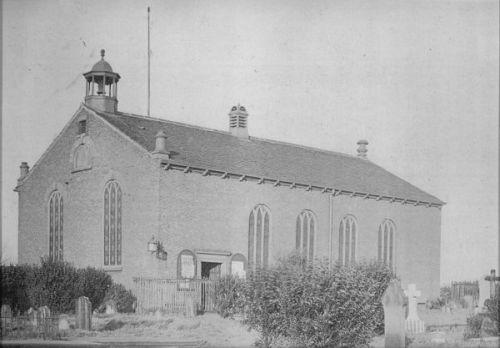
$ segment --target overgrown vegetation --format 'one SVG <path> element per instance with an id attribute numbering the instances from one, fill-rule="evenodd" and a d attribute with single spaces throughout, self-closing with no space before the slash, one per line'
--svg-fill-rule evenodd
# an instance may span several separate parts
<path id="1" fill-rule="evenodd" d="M 111 277 L 103 271 L 92 268 L 78 269 L 68 262 L 54 261 L 42 257 L 40 265 L 1 265 L 1 303 L 10 305 L 13 311 L 22 313 L 31 307 L 35 308 L 46 305 L 55 313 L 74 312 L 74 300 L 81 296 L 88 296 L 95 309 L 101 304 L 108 289 L 112 284 Z"/>
<path id="2" fill-rule="evenodd" d="M 300 346 L 314 347 L 337 346 L 353 346 L 367 344 L 374 335 L 377 328 L 383 327 L 383 310 L 380 302 L 381 297 L 393 275 L 390 269 L 378 263 L 361 263 L 343 267 L 335 266 L 329 267 L 328 263 L 319 261 L 309 263 L 299 256 L 293 255 L 278 262 L 276 266 L 266 270 L 258 270 L 249 274 L 245 282 L 223 279 L 218 285 L 218 293 L 223 294 L 218 303 L 219 314 L 229 316 L 241 311 L 244 315 L 244 323 L 249 327 L 259 332 L 264 346 L 268 347 L 281 338 Z"/>
<path id="3" fill-rule="evenodd" d="M 449 286 L 442 286 L 440 289 L 440 297 L 429 301 L 427 306 L 431 309 L 440 309 L 451 302 L 451 287 Z"/>
<path id="4" fill-rule="evenodd" d="M 216 302 L 215 304 L 217 313 L 224 318 L 231 317 L 242 312 L 242 306 L 241 302 L 242 298 L 241 293 L 242 291 L 243 281 L 241 278 L 229 275 L 217 281 L 215 288 L 215 296 Z"/>
<path id="5" fill-rule="evenodd" d="M 500 288 L 499 284 L 496 288 L 495 296 L 492 298 L 486 300 L 484 304 L 486 308 L 485 313 L 481 313 L 471 316 L 467 318 L 467 325 L 466 329 L 464 333 L 464 338 L 477 338 L 481 336 L 481 334 L 488 335 L 497 336 L 499 333 L 500 324 L 499 319 L 499 314 Z"/>
<path id="6" fill-rule="evenodd" d="M 104 304 L 108 301 L 113 301 L 116 305 L 116 310 L 120 313 L 130 313 L 134 312 L 135 308 L 136 297 L 132 293 L 131 291 L 126 289 L 122 284 L 118 284 L 114 283 L 107 291 L 103 301 Z"/>

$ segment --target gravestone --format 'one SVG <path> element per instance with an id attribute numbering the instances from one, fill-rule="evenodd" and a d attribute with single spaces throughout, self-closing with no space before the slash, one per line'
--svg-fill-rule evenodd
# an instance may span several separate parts
<path id="1" fill-rule="evenodd" d="M 59 316 L 58 324 L 58 328 L 60 332 L 68 331 L 70 328 L 69 322 L 68 315 L 63 314 Z"/>
<path id="2" fill-rule="evenodd" d="M 399 348 L 405 346 L 405 310 L 403 306 L 404 304 L 404 293 L 398 280 L 392 280 L 382 296 L 382 301 L 384 312 L 385 336 L 385 348 Z"/>
<path id="3" fill-rule="evenodd" d="M 1 306 L 0 319 L 0 327 L 2 335 L 2 338 L 5 333 L 4 330 L 5 330 L 10 326 L 12 318 L 12 313 L 11 308 L 8 304 L 4 304 Z"/>
<path id="4" fill-rule="evenodd" d="M 495 296 L 496 286 L 496 282 L 499 281 L 500 281 L 500 277 L 498 277 L 497 278 L 495 269 L 491 269 L 490 274 L 489 276 L 485 277 L 485 281 L 486 280 L 490 282 L 490 298 L 494 298 Z"/>
<path id="5" fill-rule="evenodd" d="M 421 333 L 425 331 L 425 326 L 423 321 L 418 317 L 417 306 L 417 298 L 421 295 L 420 291 L 416 290 L 416 284 L 408 284 L 408 290 L 405 291 L 405 293 L 408 298 L 408 316 L 405 323 L 406 331 L 413 334 L 417 333 Z"/>
<path id="6" fill-rule="evenodd" d="M 75 328 L 88 331 L 91 330 L 92 306 L 90 301 L 87 297 L 84 296 L 77 298 L 76 303 Z"/>
<path id="7" fill-rule="evenodd" d="M 112 300 L 108 300 L 105 304 L 105 313 L 108 314 L 115 314 L 117 312 L 116 305 L 115 301 Z"/>
<path id="8" fill-rule="evenodd" d="M 41 306 L 43 307 L 39 307 L 37 311 L 37 319 L 38 323 L 41 327 L 47 329 L 49 326 L 50 328 L 50 320 L 49 322 L 50 316 L 50 309 L 46 306 Z"/>
<path id="9" fill-rule="evenodd" d="M 45 319 L 50 317 L 51 313 L 49 307 L 45 306 L 43 306 L 39 308 L 37 312 L 38 314 L 38 318 L 41 320 L 45 320 Z"/>
<path id="10" fill-rule="evenodd" d="M 6 304 L 3 304 L 1 307 L 1 311 L 0 316 L 3 318 L 8 318 L 8 319 L 12 318 L 12 313 L 10 305 Z"/>
<path id="11" fill-rule="evenodd" d="M 34 328 L 38 326 L 38 316 L 37 312 L 34 308 L 30 307 L 27 311 L 26 314 L 31 325 Z"/>

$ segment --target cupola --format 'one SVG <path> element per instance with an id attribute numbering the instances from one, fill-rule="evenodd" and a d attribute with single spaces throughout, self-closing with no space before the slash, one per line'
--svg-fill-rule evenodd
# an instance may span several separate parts
<path id="1" fill-rule="evenodd" d="M 100 111 L 111 112 L 116 112 L 118 103 L 117 96 L 117 84 L 120 78 L 118 73 L 113 72 L 111 65 L 104 60 L 105 50 L 101 49 L 101 59 L 93 66 L 91 70 L 83 75 L 86 81 L 86 89 L 85 104 Z"/>
<path id="2" fill-rule="evenodd" d="M 233 106 L 229 114 L 229 129 L 230 133 L 236 136 L 240 137 L 244 137 L 248 138 L 248 134 L 247 123 L 248 114 L 245 107 L 238 104 L 237 106 Z"/>

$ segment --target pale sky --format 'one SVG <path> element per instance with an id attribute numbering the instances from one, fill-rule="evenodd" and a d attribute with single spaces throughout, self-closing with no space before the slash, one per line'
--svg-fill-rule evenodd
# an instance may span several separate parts
<path id="1" fill-rule="evenodd" d="M 355 154 L 357 140 L 367 138 L 369 159 L 448 203 L 442 210 L 441 282 L 477 279 L 498 266 L 499 6 L 498 1 L 198 1 L 67 1 L 32 1 L 3 1 L 2 206 L 2 259 L 7 261 L 17 261 L 17 195 L 14 191 L 21 160 L 33 165 L 77 109 L 85 94 L 84 74 L 99 58 L 99 49 L 106 48 L 106 59 L 122 77 L 118 87 L 119 111 L 146 114 L 147 40 L 147 5 L 152 9 L 151 116 L 223 130 L 228 128 L 228 113 L 232 105 L 240 103 L 249 111 L 249 135 Z"/>

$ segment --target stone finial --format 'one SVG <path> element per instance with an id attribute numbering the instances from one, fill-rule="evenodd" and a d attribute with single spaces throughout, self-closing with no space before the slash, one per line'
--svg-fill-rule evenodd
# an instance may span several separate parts
<path id="1" fill-rule="evenodd" d="M 155 149 L 153 152 L 154 155 L 158 155 L 161 157 L 166 157 L 167 160 L 169 157 L 169 151 L 167 150 L 166 141 L 167 137 L 166 133 L 162 130 L 161 130 L 156 134 L 155 139 Z"/>
<path id="2" fill-rule="evenodd" d="M 360 140 L 357 142 L 358 148 L 357 150 L 359 158 L 360 157 L 366 159 L 367 155 L 367 145 L 369 144 L 367 140 Z"/>
<path id="3" fill-rule="evenodd" d="M 28 162 L 22 162 L 20 166 L 20 177 L 18 179 L 18 183 L 20 183 L 28 174 L 30 169 L 27 163 Z"/>
<path id="4" fill-rule="evenodd" d="M 228 115 L 229 115 L 229 130 L 231 134 L 239 137 L 248 138 L 248 134 L 247 123 L 248 114 L 245 107 L 238 104 L 237 106 L 233 106 L 230 111 Z"/>
<path id="5" fill-rule="evenodd" d="M 105 54 L 105 50 L 103 49 L 102 48 L 100 52 L 101 56 L 101 59 L 104 59 Z"/>

